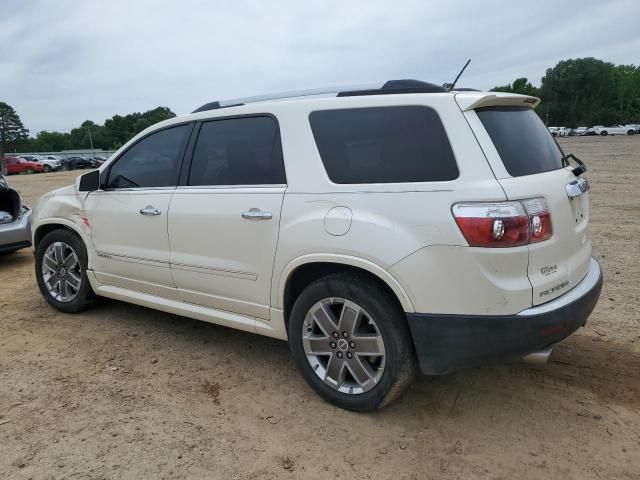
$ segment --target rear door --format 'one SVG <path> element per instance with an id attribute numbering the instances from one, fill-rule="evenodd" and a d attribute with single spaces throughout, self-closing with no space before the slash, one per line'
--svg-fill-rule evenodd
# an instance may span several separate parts
<path id="1" fill-rule="evenodd" d="M 254 116 L 216 119 L 202 123 L 195 144 L 188 176 L 176 190 L 171 203 L 168 227 L 171 246 L 171 268 L 173 277 L 181 299 L 186 302 L 264 319 L 269 319 L 271 279 L 279 228 L 280 216 L 286 184 L 278 124 L 274 117 L 258 115 Z"/>
<path id="2" fill-rule="evenodd" d="M 563 152 L 531 106 L 485 105 L 465 113 L 497 178 L 509 200 L 529 199 L 533 198 L 542 199 L 551 215 L 552 235 L 549 239 L 529 244 L 529 259 L 528 274 L 532 287 L 532 304 L 537 305 L 549 301 L 567 292 L 577 285 L 587 273 L 591 255 L 591 244 L 587 235 L 589 216 L 588 193 L 588 182 L 577 178 L 563 160 Z"/>

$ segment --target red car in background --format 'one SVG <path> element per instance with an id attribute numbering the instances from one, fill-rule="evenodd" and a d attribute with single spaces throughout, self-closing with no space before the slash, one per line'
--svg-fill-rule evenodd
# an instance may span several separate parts
<path id="1" fill-rule="evenodd" d="M 39 173 L 44 171 L 44 165 L 36 162 L 32 162 L 19 157 L 5 157 L 4 162 L 5 167 L 8 174 L 25 173 L 29 174 L 34 173 Z"/>

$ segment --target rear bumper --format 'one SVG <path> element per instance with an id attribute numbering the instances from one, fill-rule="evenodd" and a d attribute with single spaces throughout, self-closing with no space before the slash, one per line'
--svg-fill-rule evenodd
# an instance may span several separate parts
<path id="1" fill-rule="evenodd" d="M 544 304 L 523 311 L 514 315 L 456 315 L 409 313 L 407 316 L 421 370 L 426 374 L 444 374 L 460 368 L 494 362 L 520 358 L 554 344 L 569 336 L 585 323 L 599 299 L 603 278 L 599 263 L 592 257 L 588 273 L 578 285 L 564 295 Z"/>
<path id="2" fill-rule="evenodd" d="M 4 225 L 0 225 L 0 253 L 12 251 L 31 246 L 31 217 L 32 211 L 25 208 L 24 212 L 20 219 L 12 223 Z"/>

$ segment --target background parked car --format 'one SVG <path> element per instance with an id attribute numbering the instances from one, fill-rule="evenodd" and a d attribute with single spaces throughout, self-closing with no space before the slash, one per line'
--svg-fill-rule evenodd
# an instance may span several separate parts
<path id="1" fill-rule="evenodd" d="M 593 127 L 595 134 L 604 136 L 609 135 L 632 135 L 636 133 L 634 129 L 626 126 L 618 125 L 614 125 L 612 126 L 595 126 Z"/>
<path id="2" fill-rule="evenodd" d="M 625 129 L 626 128 L 634 130 L 636 134 L 640 134 L 640 124 L 629 124 L 625 125 Z"/>
<path id="3" fill-rule="evenodd" d="M 14 189 L 10 188 L 4 177 L 0 174 L 0 255 L 11 253 L 20 249 L 31 246 L 31 210 L 23 205 L 19 194 Z"/>
<path id="4" fill-rule="evenodd" d="M 566 127 L 548 127 L 549 132 L 554 136 L 561 136 L 561 137 L 570 135 L 571 131 L 572 130 Z"/>
<path id="5" fill-rule="evenodd" d="M 23 158 L 19 157 L 5 157 L 4 162 L 7 173 L 9 174 L 26 173 L 26 174 L 39 173 L 44 171 L 44 167 L 42 163 L 28 161 Z"/>
<path id="6" fill-rule="evenodd" d="M 66 162 L 67 160 L 67 166 L 71 169 L 77 169 L 94 168 L 95 164 L 93 159 L 85 157 L 75 156 L 67 157 Z"/>
<path id="7" fill-rule="evenodd" d="M 585 136 L 588 134 L 589 128 L 585 126 L 586 127 L 577 127 L 577 128 L 573 130 L 572 135 L 577 136 Z"/>
<path id="8" fill-rule="evenodd" d="M 47 158 L 48 157 L 30 156 L 22 156 L 25 160 L 42 164 L 44 173 L 48 173 L 52 171 L 56 171 L 62 169 L 62 164 L 60 160 Z"/>

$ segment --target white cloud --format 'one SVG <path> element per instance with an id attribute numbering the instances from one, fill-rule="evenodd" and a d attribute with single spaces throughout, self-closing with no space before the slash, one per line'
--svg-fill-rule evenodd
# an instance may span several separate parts
<path id="1" fill-rule="evenodd" d="M 640 3 L 634 0 L 590 1 L 541 1 L 522 6 L 509 2 L 369 1 L 281 2 L 184 0 L 163 5 L 151 0 L 71 1 L 51 1 L 4 0 L 0 28 L 0 98 L 16 108 L 31 131 L 72 129 L 87 118 L 99 122 L 117 113 L 124 114 L 165 104 L 181 115 L 210 100 L 331 85 L 368 83 L 394 78 L 417 78 L 438 83 L 450 81 L 469 56 L 473 62 L 460 83 L 482 89 L 505 83 L 524 75 L 537 84 L 546 69 L 565 57 L 594 56 L 617 63 L 638 63 L 640 36 L 636 23 L 640 15 Z"/>

